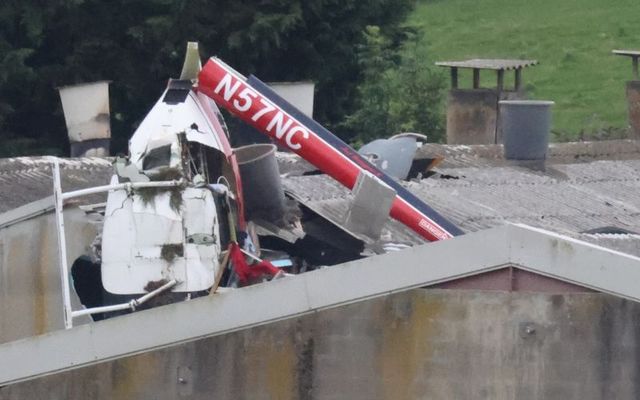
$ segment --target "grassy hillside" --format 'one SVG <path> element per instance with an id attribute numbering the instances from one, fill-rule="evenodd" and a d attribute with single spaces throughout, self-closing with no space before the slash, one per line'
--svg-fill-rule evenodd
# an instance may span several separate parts
<path id="1" fill-rule="evenodd" d="M 522 58 L 539 60 L 540 64 L 524 70 L 523 79 L 530 98 L 555 100 L 553 130 L 557 140 L 575 139 L 581 135 L 600 136 L 619 133 L 627 126 L 624 87 L 626 80 L 631 78 L 631 59 L 611 55 L 611 49 L 640 49 L 640 0 L 610 0 L 606 2 L 597 0 L 426 0 L 419 2 L 410 22 L 424 27 L 425 35 L 418 50 L 430 62 L 444 60 L 459 60 L 471 58 Z M 482 80 L 483 86 L 495 86 L 495 73 L 486 72 Z M 471 81 L 471 72 L 463 73 L 460 77 L 461 86 L 468 87 Z M 505 84 L 512 85 L 512 73 L 506 75 Z"/>

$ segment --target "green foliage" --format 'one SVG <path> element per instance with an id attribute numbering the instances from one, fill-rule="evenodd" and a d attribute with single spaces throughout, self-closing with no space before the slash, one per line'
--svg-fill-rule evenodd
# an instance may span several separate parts
<path id="1" fill-rule="evenodd" d="M 364 33 L 365 41 L 358 54 L 364 78 L 357 89 L 357 110 L 346 118 L 345 127 L 353 132 L 357 142 L 366 142 L 376 138 L 387 137 L 400 132 L 414 132 L 427 134 L 430 141 L 440 141 L 443 135 L 442 112 L 442 97 L 444 82 L 440 74 L 435 73 L 425 58 L 419 56 L 415 51 L 416 43 L 412 39 L 402 48 L 393 45 L 392 41 L 383 34 L 377 26 L 368 26 Z"/>
<path id="2" fill-rule="evenodd" d="M 553 132 L 556 140 L 574 140 L 582 138 L 617 137 L 627 128 L 627 106 L 625 96 L 625 82 L 632 78 L 630 59 L 611 55 L 612 49 L 637 49 L 640 45 L 640 32 L 638 25 L 640 2 L 633 0 L 612 0 L 606 3 L 596 0 L 537 0 L 485 0 L 481 2 L 469 0 L 425 1 L 421 0 L 412 14 L 410 21 L 426 28 L 417 50 L 429 49 L 433 61 L 455 60 L 475 58 L 514 58 L 537 59 L 541 64 L 524 70 L 523 79 L 530 98 L 553 100 Z M 470 71 L 461 70 L 459 78 L 462 89 L 471 87 L 472 77 Z M 487 87 L 496 87 L 495 73 L 482 72 L 481 83 Z M 509 87 L 513 85 L 513 73 L 506 73 L 505 84 Z"/>
<path id="3" fill-rule="evenodd" d="M 275 1 L 253 0 L 242 1 L 230 0 L 115 0 L 107 2 L 100 0 L 7 0 L 0 3 L 0 155 L 48 153 L 66 153 L 66 130 L 56 87 L 95 80 L 110 80 L 113 151 L 125 151 L 128 138 L 165 87 L 167 79 L 179 75 L 186 42 L 193 39 L 200 42 L 202 56 L 217 55 L 242 73 L 255 75 L 266 81 L 312 80 L 317 84 L 315 117 L 332 129 L 353 109 L 351 98 L 361 77 L 355 49 L 363 42 L 362 32 L 367 25 L 377 25 L 397 45 L 403 38 L 400 25 L 414 5 L 414 0 L 279 0 Z"/>
<path id="4" fill-rule="evenodd" d="M 144 205 L 146 206 L 150 204 L 153 205 L 157 196 L 169 192 L 170 196 L 169 203 L 172 210 L 179 212 L 183 204 L 183 199 L 182 195 L 184 187 L 178 186 L 168 188 L 166 187 L 142 187 L 134 190 L 134 194 L 139 196 Z M 151 181 L 176 181 L 183 178 L 182 171 L 176 168 L 164 167 L 152 174 L 147 174 Z"/>

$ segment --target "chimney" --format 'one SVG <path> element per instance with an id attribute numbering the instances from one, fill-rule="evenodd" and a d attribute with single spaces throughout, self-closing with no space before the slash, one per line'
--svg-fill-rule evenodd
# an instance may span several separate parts
<path id="1" fill-rule="evenodd" d="M 551 106 L 555 103 L 552 101 L 530 100 L 507 100 L 499 102 L 500 108 L 500 120 L 504 146 L 504 155 L 506 159 L 524 161 L 542 161 L 546 160 L 551 124 Z"/>
<path id="2" fill-rule="evenodd" d="M 105 157 L 109 156 L 111 134 L 110 125 L 109 92 L 108 93 L 109 81 L 101 81 L 90 83 L 60 87 L 59 92 L 61 100 L 69 138 L 71 151 L 70 157 Z"/>

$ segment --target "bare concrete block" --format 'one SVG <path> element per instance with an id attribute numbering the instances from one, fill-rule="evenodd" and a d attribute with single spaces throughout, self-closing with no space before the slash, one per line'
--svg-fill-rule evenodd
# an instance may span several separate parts
<path id="1" fill-rule="evenodd" d="M 447 107 L 447 123 L 446 132 L 447 144 L 494 144 L 502 142 L 502 133 L 498 122 L 500 118 L 498 104 L 499 100 L 518 100 L 526 98 L 525 93 L 520 91 L 503 91 L 499 93 L 496 89 L 454 89 L 449 91 Z"/>
<path id="2" fill-rule="evenodd" d="M 498 95 L 497 90 L 487 89 L 476 89 L 472 90 L 454 89 L 449 92 L 447 110 L 447 144 L 492 144 L 496 142 L 497 109 Z"/>

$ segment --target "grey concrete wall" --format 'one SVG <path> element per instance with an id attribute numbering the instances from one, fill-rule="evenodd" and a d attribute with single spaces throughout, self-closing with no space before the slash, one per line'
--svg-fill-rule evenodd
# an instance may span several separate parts
<path id="1" fill-rule="evenodd" d="M 454 89 L 449 92 L 447 108 L 447 144 L 491 144 L 495 143 L 495 135 L 497 116 L 496 112 L 497 108 L 497 91 L 490 89 Z"/>
<path id="2" fill-rule="evenodd" d="M 11 225 L 0 230 L 0 343 L 7 342 L 64 328 L 62 295 L 57 246 L 57 235 L 54 213 L 50 213 Z M 96 233 L 95 227 L 88 223 L 84 213 L 76 208 L 67 208 L 65 212 L 65 219 L 69 267 L 81 254 L 87 254 Z M 72 298 L 75 309 L 80 305 L 75 294 Z M 76 324 L 84 321 L 76 319 Z"/>
<path id="3" fill-rule="evenodd" d="M 568 399 L 639 398 L 640 364 L 638 359 L 640 338 L 640 305 L 607 295 L 594 293 L 557 295 L 536 293 L 434 289 L 418 289 L 221 336 L 214 337 L 0 388 L 0 399 L 343 399 Z M 150 330 L 139 335 L 154 335 Z M 217 318 L 213 314 L 201 318 Z"/>
<path id="4" fill-rule="evenodd" d="M 626 85 L 626 94 L 628 105 L 628 115 L 630 130 L 630 139 L 640 139 L 640 81 L 628 81 Z"/>
<path id="5" fill-rule="evenodd" d="M 499 115 L 498 100 L 505 100 L 523 99 L 527 96 L 523 92 L 507 91 L 502 91 L 498 99 L 498 90 L 494 89 L 451 89 L 448 94 L 447 111 L 447 125 L 446 130 L 447 144 L 493 144 L 502 142 L 502 135 L 498 125 Z"/>

